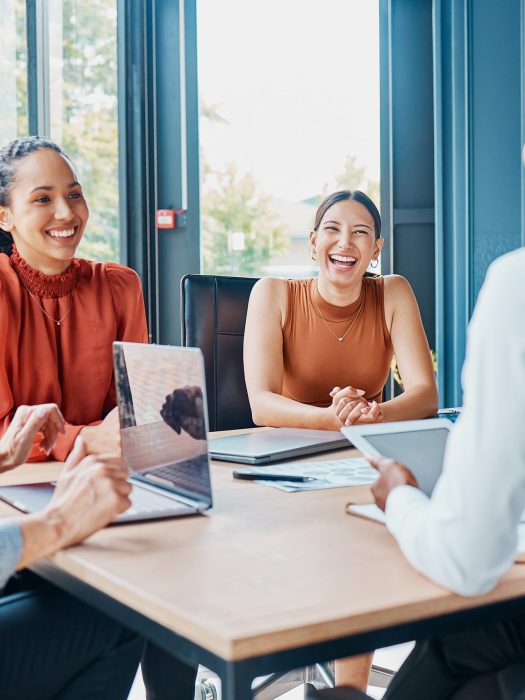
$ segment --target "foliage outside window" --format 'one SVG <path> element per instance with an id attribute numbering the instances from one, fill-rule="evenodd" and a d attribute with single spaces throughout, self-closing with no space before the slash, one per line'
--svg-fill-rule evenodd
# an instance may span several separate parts
<path id="1" fill-rule="evenodd" d="M 51 97 L 51 136 L 60 143 L 76 164 L 90 209 L 90 218 L 84 238 L 79 249 L 79 255 L 98 260 L 119 260 L 118 123 L 117 100 L 117 20 L 116 0 L 92 0 L 88 3 L 77 0 L 64 0 L 60 3 L 53 2 L 49 5 Z"/>
<path id="2" fill-rule="evenodd" d="M 278 200 L 265 193 L 251 172 L 241 173 L 237 164 L 232 161 L 221 170 L 215 170 L 209 165 L 204 149 L 201 153 L 202 170 L 201 201 L 202 223 L 202 267 L 204 273 L 249 276 L 261 276 L 272 271 L 272 263 L 283 253 L 288 253 L 292 237 L 289 225 L 279 213 Z M 355 155 L 347 155 L 342 172 L 338 173 L 331 184 L 326 183 L 321 190 L 299 204 L 309 208 L 310 215 L 305 225 L 301 245 L 304 259 L 309 255 L 308 234 L 313 221 L 316 208 L 329 193 L 337 189 L 362 189 L 379 205 L 379 182 L 368 178 L 366 166 L 359 165 Z M 211 122 L 227 128 L 229 124 L 219 113 L 216 107 L 203 103 L 201 110 L 202 123 Z M 303 270 L 301 276 L 315 274 L 315 268 L 312 264 L 310 273 Z M 282 265 L 283 273 L 289 275 L 292 269 Z"/>
<path id="3" fill-rule="evenodd" d="M 27 59 L 26 20 L 26 9 L 24 0 L 0 0 L 0 15 L 2 19 L 2 40 L 0 44 L 0 82 L 2 99 L 0 101 L 0 146 L 4 145 L 15 138 L 27 135 L 28 131 Z"/>

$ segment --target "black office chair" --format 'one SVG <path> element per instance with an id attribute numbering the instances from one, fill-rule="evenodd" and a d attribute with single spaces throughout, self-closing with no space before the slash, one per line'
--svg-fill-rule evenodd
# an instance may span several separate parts
<path id="1" fill-rule="evenodd" d="M 204 356 L 209 425 L 211 431 L 254 427 L 244 378 L 243 361 L 243 342 L 246 314 L 250 294 L 257 278 L 248 278 L 190 274 L 184 276 L 181 282 L 182 318 L 182 342 L 184 346 L 201 348 Z"/>
<path id="2" fill-rule="evenodd" d="M 189 274 L 181 279 L 182 323 L 182 342 L 184 346 L 201 348 L 204 357 L 209 421 L 209 428 L 213 431 L 254 427 L 244 378 L 243 359 L 243 341 L 246 315 L 250 293 L 257 279 L 250 278 Z M 261 700 L 279 695 L 295 686 L 310 680 L 318 685 L 333 686 L 333 670 L 331 664 L 323 664 L 296 672 L 277 674 L 258 679 L 252 689 L 253 695 Z"/>

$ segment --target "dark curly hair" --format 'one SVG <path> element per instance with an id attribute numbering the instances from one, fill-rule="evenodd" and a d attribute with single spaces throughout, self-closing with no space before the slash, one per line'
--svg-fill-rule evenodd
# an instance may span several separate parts
<path id="1" fill-rule="evenodd" d="M 10 192 L 15 179 L 14 169 L 14 165 L 16 161 L 20 160 L 34 152 L 43 149 L 48 149 L 53 150 L 67 158 L 67 156 L 59 146 L 51 140 L 38 136 L 29 136 L 17 139 L 0 149 L 0 206 L 9 206 Z M 10 233 L 0 228 L 0 253 L 11 254 L 13 241 L 12 237 Z"/>

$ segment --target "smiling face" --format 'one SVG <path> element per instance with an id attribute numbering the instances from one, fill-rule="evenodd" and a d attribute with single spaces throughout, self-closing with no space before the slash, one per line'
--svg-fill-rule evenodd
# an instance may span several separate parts
<path id="1" fill-rule="evenodd" d="M 76 173 L 68 159 L 54 150 L 42 148 L 19 160 L 13 166 L 14 181 L 9 193 L 9 206 L 0 207 L 0 227 L 11 234 L 21 257 L 32 267 L 46 274 L 61 274 L 69 265 L 81 240 L 89 216 L 89 212 Z"/>
<path id="2" fill-rule="evenodd" d="M 344 200 L 335 203 L 326 211 L 316 231 L 311 232 L 310 241 L 315 251 L 320 269 L 319 277 L 338 286 L 359 284 L 372 259 L 377 259 L 382 248 L 383 238 L 375 238 L 374 221 L 367 208 L 355 200 Z"/>

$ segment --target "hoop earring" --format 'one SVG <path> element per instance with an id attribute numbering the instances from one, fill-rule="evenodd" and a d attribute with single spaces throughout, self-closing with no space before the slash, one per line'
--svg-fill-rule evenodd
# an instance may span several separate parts
<path id="1" fill-rule="evenodd" d="M 312 247 L 311 250 L 311 259 L 315 262 L 317 261 L 317 257 L 316 252 L 314 247 Z"/>
<path id="2" fill-rule="evenodd" d="M 370 267 L 374 268 L 374 269 L 378 267 L 379 263 L 378 259 L 376 258 L 377 259 L 372 259 L 372 261 L 370 263 Z"/>

